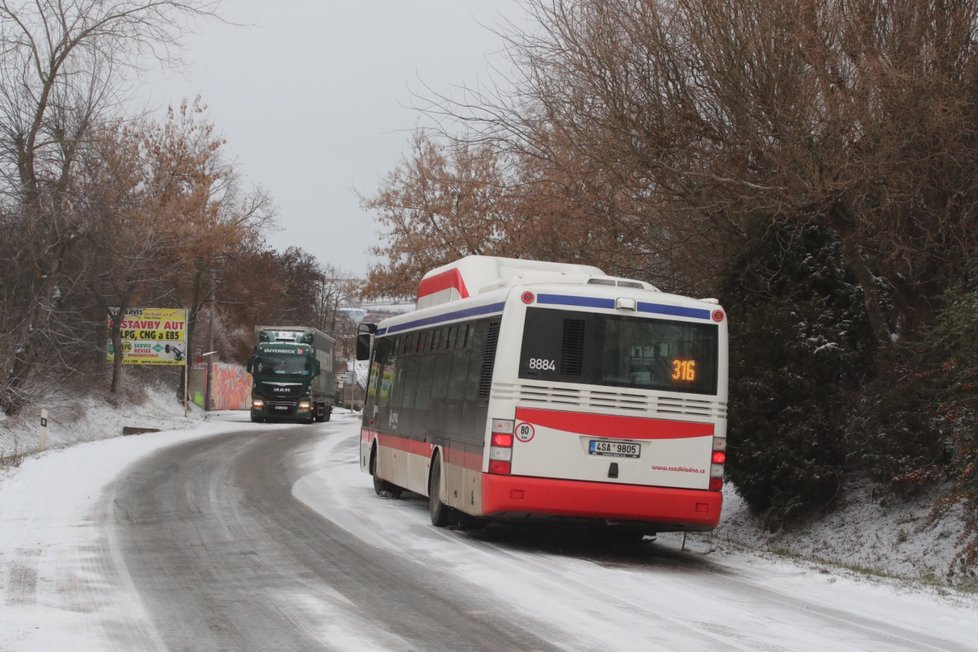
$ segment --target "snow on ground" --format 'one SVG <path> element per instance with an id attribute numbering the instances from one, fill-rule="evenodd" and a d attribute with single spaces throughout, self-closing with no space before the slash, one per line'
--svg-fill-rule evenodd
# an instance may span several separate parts
<path id="1" fill-rule="evenodd" d="M 850 490 L 838 511 L 802 527 L 772 533 L 765 531 L 757 518 L 752 515 L 731 486 L 727 486 L 721 527 L 709 535 L 690 535 L 690 541 L 717 548 L 751 551 L 766 557 L 785 556 L 801 562 L 834 566 L 833 572 L 847 570 L 875 577 L 897 578 L 903 581 L 977 591 L 978 587 L 974 568 L 963 571 L 957 562 L 962 527 L 959 521 L 950 517 L 933 524 L 928 516 L 937 494 L 906 501 L 881 501 L 873 497 L 871 486 L 860 486 Z M 231 424 L 208 421 L 208 414 L 191 404 L 186 412 L 171 387 L 155 385 L 145 390 L 132 392 L 129 398 L 140 403 L 113 407 L 102 398 L 55 397 L 51 402 L 46 453 L 39 453 L 39 412 L 35 409 L 17 419 L 0 420 L 0 458 L 6 462 L 0 468 L 0 498 L 4 497 L 6 486 L 43 458 L 56 455 L 56 449 L 96 440 L 121 437 L 123 425 L 175 432 L 122 438 L 127 441 L 137 439 L 144 443 L 109 444 L 105 451 L 124 450 L 135 456 L 146 446 L 155 447 L 182 438 L 226 428 Z M 14 452 L 25 456 L 23 471 L 9 461 Z M 5 523 L 0 523 L 1 531 L 10 532 Z"/>
<path id="2" fill-rule="evenodd" d="M 176 442 L 242 428 L 240 414 L 204 413 L 194 406 L 186 413 L 171 391 L 157 386 L 140 405 L 116 409 L 100 401 L 79 401 L 52 417 L 48 451 L 27 455 L 19 465 L 0 468 L 0 598 L 19 595 L 25 585 L 39 599 L 32 605 L 6 600 L 0 614 L 0 649 L 105 649 L 119 643 L 99 623 L 146 623 L 144 608 L 127 592 L 114 595 L 93 591 L 90 599 L 66 604 L 63 582 L 94 587 L 105 585 L 107 569 L 97 566 L 99 528 L 91 509 L 116 470 L 153 451 Z M 931 505 L 925 500 L 879 507 L 865 487 L 852 493 L 841 511 L 805 528 L 774 534 L 764 532 L 733 491 L 728 492 L 722 524 L 714 534 L 689 536 L 688 546 L 701 553 L 714 548 L 719 562 L 744 570 L 756 585 L 784 595 L 804 595 L 829 607 L 886 617 L 862 598 L 876 590 L 882 599 L 898 592 L 907 620 L 936 618 L 935 625 L 960 634 L 975 626 L 978 598 L 941 586 L 957 578 L 946 573 L 956 550 L 957 529 L 950 520 L 930 529 L 926 517 Z M 319 510 L 341 520 L 357 513 L 331 508 L 329 502 L 366 492 L 370 480 L 356 468 L 356 451 L 350 450 L 341 474 L 357 475 L 348 490 L 322 492 L 323 477 L 313 474 L 296 484 L 296 495 L 309 503 L 326 502 Z M 6 447 L 16 434 L 20 450 L 29 450 L 35 427 L 25 420 L 17 429 L 8 421 L 0 423 L 0 441 Z M 602 580 L 585 574 L 597 571 L 575 559 L 545 561 L 568 564 L 568 575 L 585 582 Z M 371 500 L 376 518 L 394 518 L 394 514 L 409 513 L 401 503 Z M 624 570 L 615 570 L 617 580 L 634 587 L 636 597 L 645 587 L 644 578 L 634 579 Z M 166 431 L 122 438 L 122 425 L 159 428 Z M 459 554 L 457 539 L 425 529 L 424 536 L 446 538 L 444 555 Z M 369 541 L 381 531 L 350 522 L 341 524 Z M 472 568 L 472 573 L 486 572 L 478 581 L 489 583 L 498 558 Z M 335 411 L 336 420 L 355 433 L 357 416 Z M 682 535 L 668 533 L 659 540 L 678 549 Z M 527 583 L 527 596 L 547 589 Z M 568 616 L 567 632 L 583 625 Z M 337 446 L 337 439 L 327 439 L 323 446 Z M 40 554 L 43 563 L 22 556 Z M 327 474 L 335 486 L 338 475 Z M 127 578 L 115 578 L 123 587 Z"/>
<path id="3" fill-rule="evenodd" d="M 602 562 L 565 553 L 545 543 L 539 547 L 492 543 L 490 539 L 428 526 L 427 500 L 407 493 L 398 500 L 376 499 L 357 463 L 357 452 L 348 448 L 357 433 L 352 427 L 348 436 L 325 439 L 312 450 L 314 470 L 293 486 L 293 496 L 371 546 L 411 560 L 420 566 L 448 569 L 480 589 L 488 604 L 507 604 L 577 640 L 580 649 L 702 649 L 704 628 L 715 637 L 715 647 L 758 649 L 752 636 L 761 631 L 765 649 L 867 649 L 865 640 L 877 641 L 878 649 L 973 648 L 978 635 L 978 596 L 911 586 L 891 580 L 866 581 L 866 576 L 782 558 L 766 559 L 749 551 L 719 549 L 710 537 L 690 536 L 685 543 L 689 559 L 703 563 L 700 573 L 683 564 L 670 566 L 670 551 L 679 551 L 684 544 L 681 533 L 661 534 L 649 551 L 657 557 L 651 566 Z M 709 607 L 710 627 L 690 623 L 688 615 L 701 609 L 703 594 L 711 592 L 716 599 Z M 931 632 L 946 639 L 929 641 L 918 634 L 907 636 L 908 632 Z M 645 611 L 654 614 L 655 621 L 650 630 Z"/>
<path id="4" fill-rule="evenodd" d="M 962 521 L 953 514 L 934 521 L 931 512 L 939 495 L 937 489 L 907 500 L 884 499 L 874 496 L 874 487 L 868 483 L 849 488 L 838 510 L 804 525 L 778 532 L 766 532 L 757 517 L 753 516 L 731 485 L 726 487 L 721 525 L 709 538 L 719 546 L 727 545 L 764 554 L 786 556 L 798 561 L 826 564 L 872 576 L 884 576 L 914 583 L 953 587 L 973 592 L 978 591 L 978 568 L 962 568 L 959 555 L 964 529 Z"/>
<path id="5" fill-rule="evenodd" d="M 19 456 L 36 454 L 40 450 L 41 430 L 41 408 L 48 411 L 46 442 L 46 449 L 57 449 L 83 442 L 121 436 L 125 426 L 163 430 L 173 430 L 191 427 L 202 421 L 206 413 L 190 402 L 186 410 L 177 397 L 176 389 L 161 383 L 155 383 L 146 387 L 128 387 L 119 398 L 120 405 L 116 407 L 109 403 L 104 393 L 81 393 L 62 388 L 51 393 L 48 402 L 27 408 L 15 418 L 5 418 L 0 413 L 0 461 Z"/>
<path id="6" fill-rule="evenodd" d="M 100 529 L 92 508 L 117 471 L 158 447 L 237 428 L 241 425 L 216 421 L 207 423 L 197 414 L 192 428 L 146 434 L 135 437 L 118 436 L 122 427 L 115 428 L 115 420 L 129 422 L 128 417 L 98 405 L 88 417 L 74 423 L 79 427 L 92 429 L 59 433 L 59 441 L 75 440 L 81 443 L 27 457 L 17 468 L 0 469 L 0 605 L 0 650 L 101 650 L 115 648 L 98 623 L 145 622 L 146 618 L 138 601 L 132 601 L 134 591 L 119 593 L 106 592 L 113 570 L 100 566 Z M 184 425 L 183 413 L 172 410 L 169 419 L 157 409 L 166 402 L 149 402 L 155 416 L 144 421 L 160 427 Z M 101 430 L 93 418 L 101 414 L 113 426 Z M 24 600 L 25 595 L 36 596 L 36 600 Z"/>

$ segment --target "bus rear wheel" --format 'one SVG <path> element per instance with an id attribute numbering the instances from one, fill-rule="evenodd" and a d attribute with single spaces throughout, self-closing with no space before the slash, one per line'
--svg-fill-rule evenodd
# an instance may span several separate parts
<path id="1" fill-rule="evenodd" d="M 432 524 L 437 527 L 445 527 L 450 523 L 453 510 L 442 502 L 441 495 L 441 473 L 442 475 L 440 456 L 436 455 L 433 462 L 429 479 L 429 511 Z"/>

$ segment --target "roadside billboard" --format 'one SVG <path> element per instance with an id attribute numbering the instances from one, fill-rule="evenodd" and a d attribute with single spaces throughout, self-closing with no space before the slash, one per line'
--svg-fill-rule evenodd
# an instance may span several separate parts
<path id="1" fill-rule="evenodd" d="M 122 363 L 129 365 L 159 365 L 186 366 L 186 343 L 187 311 L 182 308 L 132 308 L 126 310 L 121 325 L 120 333 L 122 340 Z M 110 363 L 114 360 L 114 348 L 110 337 L 107 349 L 107 358 Z M 111 331 L 111 320 L 107 324 Z"/>

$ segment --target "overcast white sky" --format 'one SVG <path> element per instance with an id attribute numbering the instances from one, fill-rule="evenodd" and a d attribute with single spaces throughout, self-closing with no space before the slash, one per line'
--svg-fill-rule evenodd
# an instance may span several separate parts
<path id="1" fill-rule="evenodd" d="M 447 95 L 455 85 L 475 86 L 490 76 L 490 65 L 504 64 L 502 39 L 491 31 L 506 20 L 527 21 L 518 0 L 243 0 L 225 0 L 221 16 L 238 27 L 213 20 L 202 22 L 199 33 L 187 36 L 182 73 L 150 71 L 140 95 L 154 111 L 200 94 L 208 108 L 208 116 L 228 141 L 226 150 L 250 185 L 260 185 L 272 195 L 278 208 L 281 231 L 270 234 L 270 244 L 279 251 L 297 244 L 317 257 L 322 264 L 332 264 L 357 276 L 365 275 L 369 261 L 366 252 L 376 242 L 379 229 L 372 214 L 362 211 L 353 189 L 370 196 L 407 151 L 410 134 L 424 119 L 410 106 L 417 103 L 412 93 L 424 93 L 424 84 Z"/>

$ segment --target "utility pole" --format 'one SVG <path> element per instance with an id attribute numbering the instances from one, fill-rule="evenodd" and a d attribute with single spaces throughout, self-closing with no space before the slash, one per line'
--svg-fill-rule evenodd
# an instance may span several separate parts
<path id="1" fill-rule="evenodd" d="M 354 410 L 355 388 L 354 386 L 355 380 L 355 359 L 350 365 L 348 376 L 350 388 L 350 404 L 349 402 L 350 411 L 353 412 Z"/>
<path id="2" fill-rule="evenodd" d="M 204 406 L 205 411 L 211 411 L 213 406 L 211 394 L 212 390 L 213 361 L 214 347 L 214 316 L 216 303 L 215 296 L 216 270 L 212 268 L 210 272 L 211 279 L 210 296 L 209 325 L 209 333 L 208 350 L 210 353 L 207 357 L 207 374 L 206 376 Z"/>
<path id="3" fill-rule="evenodd" d="M 334 310 L 334 316 L 336 312 L 343 312 L 347 314 L 353 324 L 354 340 L 355 340 L 357 328 L 366 316 L 367 310 L 360 307 L 339 307 Z M 347 363 L 348 369 L 348 381 L 350 384 L 350 396 L 349 407 L 352 413 L 355 399 L 355 389 L 354 384 L 356 381 L 356 359 L 355 353 Z"/>

